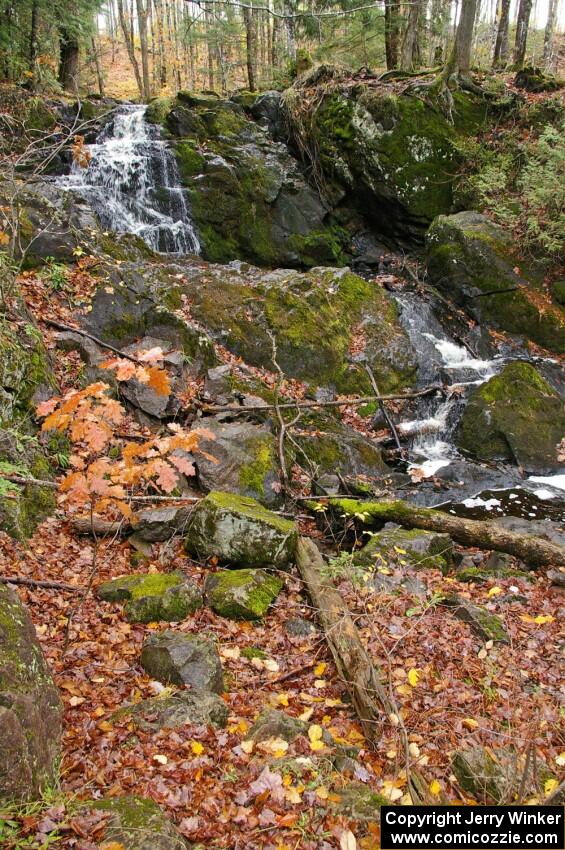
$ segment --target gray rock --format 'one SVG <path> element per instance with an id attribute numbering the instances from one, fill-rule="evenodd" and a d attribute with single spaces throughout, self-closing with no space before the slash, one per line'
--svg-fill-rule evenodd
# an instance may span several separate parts
<path id="1" fill-rule="evenodd" d="M 501 643 L 509 643 L 509 638 L 500 618 L 481 607 L 470 602 L 457 594 L 451 594 L 444 599 L 444 604 L 452 608 L 456 618 L 468 624 L 478 637 L 486 642 L 490 640 Z"/>
<path id="2" fill-rule="evenodd" d="M 354 564 L 367 567 L 372 566 L 377 568 L 392 563 L 423 568 L 433 568 L 446 570 L 452 562 L 453 552 L 453 544 L 448 535 L 420 530 L 409 530 L 398 527 L 388 523 L 382 531 L 372 536 L 367 544 L 358 552 L 354 556 Z"/>
<path id="3" fill-rule="evenodd" d="M 565 587 L 565 571 L 556 569 L 547 571 L 547 578 L 550 580 L 551 584 L 560 587 Z"/>
<path id="4" fill-rule="evenodd" d="M 46 664 L 29 615 L 15 593 L 4 584 L 0 584 L 0 803 L 32 801 L 40 798 L 43 790 L 57 783 L 61 740 L 62 705 L 58 693 Z"/>
<path id="5" fill-rule="evenodd" d="M 210 638 L 194 636 L 172 631 L 165 631 L 150 636 L 144 643 L 141 655 L 141 664 L 148 674 L 161 682 L 179 685 L 189 685 L 194 688 L 219 693 L 225 691 L 221 661 L 214 641 Z"/>
<path id="6" fill-rule="evenodd" d="M 478 801 L 482 803 L 494 803 L 499 804 L 511 800 L 519 779 L 516 756 L 505 750 L 498 750 L 494 753 L 489 749 L 479 746 L 456 752 L 452 760 L 452 770 L 463 790 Z"/>
<path id="7" fill-rule="evenodd" d="M 263 507 L 253 499 L 214 491 L 197 505 L 192 514 L 184 545 L 188 552 L 200 558 L 218 557 L 222 563 L 245 567 L 270 567 L 276 569 L 287 569 L 293 561 L 298 534 L 296 524 L 279 516 Z"/>
<path id="8" fill-rule="evenodd" d="M 150 543 L 168 540 L 176 533 L 183 533 L 189 520 L 191 512 L 191 507 L 165 507 L 161 508 L 149 508 L 136 514 L 135 532 L 137 539 Z"/>
<path id="9" fill-rule="evenodd" d="M 119 578 L 99 585 L 96 589 L 96 596 L 105 601 L 126 601 L 125 612 L 129 621 L 144 623 L 159 621 L 179 622 L 203 605 L 202 594 L 196 585 L 186 580 L 182 573 L 140 573 Z"/>
<path id="10" fill-rule="evenodd" d="M 316 626 L 311 622 L 302 618 L 291 618 L 286 620 L 283 627 L 288 634 L 293 637 L 309 637 L 314 636 L 317 632 Z"/>
<path id="11" fill-rule="evenodd" d="M 197 479 L 201 488 L 206 492 L 217 490 L 238 494 L 256 499 L 268 507 L 277 506 L 281 501 L 279 482 L 279 469 L 275 436 L 268 426 L 245 421 L 224 422 L 208 417 L 204 423 L 195 425 L 195 430 L 204 425 L 205 429 L 211 432 L 211 437 L 199 438 L 199 448 L 202 453 L 196 454 L 194 458 L 197 470 Z"/>
<path id="12" fill-rule="evenodd" d="M 261 569 L 223 570 L 208 576 L 205 583 L 205 591 L 207 602 L 214 611 L 222 616 L 237 620 L 253 620 L 262 618 L 276 598 L 283 586 L 283 582 L 279 577 Z"/>
<path id="13" fill-rule="evenodd" d="M 109 798 L 85 804 L 84 809 L 93 809 L 112 813 L 104 834 L 104 844 L 114 842 L 127 850 L 188 850 L 189 844 L 182 836 L 156 803 L 151 799 L 134 796 Z"/>
<path id="14" fill-rule="evenodd" d="M 265 92 L 258 97 L 251 107 L 250 111 L 253 118 L 266 128 L 272 138 L 276 141 L 286 141 L 288 134 L 286 119 L 286 113 L 283 96 L 281 92 L 272 90 Z"/>
<path id="15" fill-rule="evenodd" d="M 117 719 L 125 716 L 130 717 L 136 726 L 149 731 L 163 729 L 177 728 L 187 725 L 212 725 L 222 728 L 227 725 L 228 713 L 228 707 L 224 701 L 218 694 L 192 689 L 188 691 L 182 691 L 165 698 L 157 697 L 144 700 L 131 706 L 127 706 L 119 710 L 114 716 Z"/>

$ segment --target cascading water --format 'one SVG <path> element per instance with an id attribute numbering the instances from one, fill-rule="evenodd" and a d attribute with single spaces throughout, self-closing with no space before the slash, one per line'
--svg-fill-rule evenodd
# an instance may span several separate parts
<path id="1" fill-rule="evenodd" d="M 140 236 L 150 248 L 161 253 L 182 254 L 198 253 L 200 248 L 198 238 L 192 225 L 184 191 L 181 185 L 175 157 L 165 141 L 160 138 L 160 128 L 146 121 L 146 106 L 124 105 L 116 109 L 110 122 L 100 135 L 96 143 L 87 147 L 91 158 L 86 169 L 74 162 L 69 175 L 60 179 L 60 185 L 84 195 L 99 217 L 102 227 L 120 233 L 131 233 Z"/>

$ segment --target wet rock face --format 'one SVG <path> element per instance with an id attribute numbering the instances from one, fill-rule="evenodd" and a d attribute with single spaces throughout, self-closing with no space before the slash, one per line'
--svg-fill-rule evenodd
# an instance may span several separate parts
<path id="1" fill-rule="evenodd" d="M 501 373 L 473 391 L 461 419 L 456 437 L 458 446 L 482 460 L 500 460 L 513 462 L 530 472 L 542 473 L 555 471 L 563 464 L 558 460 L 557 447 L 565 432 L 565 403 L 532 365 L 524 362 L 515 362 L 507 365 Z"/>
<path id="2" fill-rule="evenodd" d="M 237 620 L 256 620 L 264 616 L 282 588 L 283 584 L 282 580 L 264 570 L 239 569 L 219 572 L 211 575 L 206 579 L 205 592 L 208 603 L 213 610 L 222 616 Z"/>
<path id="3" fill-rule="evenodd" d="M 309 266 L 321 263 L 334 265 L 340 262 L 347 235 L 329 222 L 329 209 L 316 190 L 308 185 L 297 163 L 284 144 L 272 140 L 264 129 L 249 119 L 239 103 L 181 91 L 166 119 L 167 130 L 179 140 L 174 146 L 181 177 L 190 197 L 191 213 L 199 232 L 204 257 L 215 262 L 227 262 L 236 257 L 269 266 Z M 274 98 L 263 95 L 252 108 L 262 100 L 261 113 L 269 116 L 265 123 L 278 133 L 280 129 Z"/>
<path id="4" fill-rule="evenodd" d="M 193 636 L 171 631 L 165 631 L 150 636 L 143 645 L 141 656 L 141 664 L 148 674 L 163 683 L 179 685 L 189 685 L 193 688 L 220 694 L 224 691 L 223 671 L 219 655 L 215 644 L 211 638 Z"/>
<path id="5" fill-rule="evenodd" d="M 60 753 L 62 706 L 58 692 L 43 658 L 30 617 L 15 593 L 4 584 L 0 585 L 0 802 L 23 802 L 39 798 L 43 789 L 56 783 L 58 759 Z"/>
<path id="6" fill-rule="evenodd" d="M 557 353 L 565 352 L 565 312 L 557 301 L 551 302 L 543 290 L 541 276 L 517 256 L 512 235 L 482 215 L 474 212 L 462 212 L 449 216 L 440 216 L 434 221 L 427 234 L 427 250 L 428 272 L 433 283 L 468 311 L 477 321 L 487 321 L 508 332 L 522 335 Z"/>
<path id="7" fill-rule="evenodd" d="M 232 566 L 251 567 L 270 567 L 274 569 L 288 569 L 293 560 L 298 534 L 297 525 L 264 508 L 255 500 L 226 493 L 212 492 L 197 505 L 192 515 L 185 542 L 186 551 L 200 558 L 217 557 L 221 562 Z"/>

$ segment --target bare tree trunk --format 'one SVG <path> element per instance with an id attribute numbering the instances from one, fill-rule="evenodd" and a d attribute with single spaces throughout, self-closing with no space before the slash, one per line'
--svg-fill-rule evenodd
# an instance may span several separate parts
<path id="1" fill-rule="evenodd" d="M 283 0 L 283 13 L 288 16 L 285 20 L 286 44 L 287 54 L 290 60 L 294 62 L 296 59 L 296 47 L 295 20 L 291 16 L 294 12 L 291 0 Z"/>
<path id="2" fill-rule="evenodd" d="M 149 100 L 151 96 L 151 87 L 149 65 L 148 36 L 148 6 L 147 2 L 144 4 L 143 0 L 136 0 L 136 7 L 140 41 L 142 70 L 143 90 L 142 95 L 145 100 Z"/>
<path id="3" fill-rule="evenodd" d="M 63 89 L 70 92 L 78 96 L 79 84 L 79 54 L 80 50 L 77 37 L 69 32 L 66 28 L 62 27 L 59 29 L 60 51 L 59 70 L 58 79 Z"/>
<path id="4" fill-rule="evenodd" d="M 129 59 L 133 69 L 139 92 L 142 98 L 144 96 L 142 80 L 135 52 L 135 47 L 132 34 L 129 28 L 125 13 L 124 4 L 123 0 L 117 0 L 118 10 L 120 22 Z"/>
<path id="5" fill-rule="evenodd" d="M 253 10 L 247 7 L 242 8 L 246 34 L 246 63 L 248 82 L 248 87 L 251 92 L 256 91 L 256 78 L 255 74 L 256 58 L 256 51 L 254 27 Z"/>
<path id="6" fill-rule="evenodd" d="M 523 69 L 526 51 L 529 23 L 532 5 L 532 0 L 520 0 L 518 11 L 515 44 L 514 48 L 513 63 L 516 70 Z"/>
<path id="7" fill-rule="evenodd" d="M 508 61 L 509 47 L 509 28 L 510 0 L 500 0 L 499 17 L 498 25 L 492 64 L 494 68 L 504 67 Z"/>
<path id="8" fill-rule="evenodd" d="M 38 43 L 39 16 L 39 0 L 33 0 L 31 14 L 30 48 L 30 64 L 29 68 L 31 75 L 32 87 L 34 91 L 37 83 L 37 63 L 39 46 Z"/>
<path id="9" fill-rule="evenodd" d="M 447 77 L 455 74 L 463 76 L 468 76 L 470 71 L 473 34 L 476 14 L 477 0 L 462 0 L 461 12 L 456 34 L 454 45 L 444 73 Z"/>
<path id="10" fill-rule="evenodd" d="M 99 93 L 102 98 L 105 96 L 104 81 L 103 73 L 100 61 L 98 48 L 96 40 L 93 35 L 91 42 L 92 57 L 94 62 L 98 83 Z"/>
<path id="11" fill-rule="evenodd" d="M 385 48 L 387 69 L 390 70 L 397 68 L 399 59 L 399 24 L 398 7 L 395 0 L 385 0 Z"/>
<path id="12" fill-rule="evenodd" d="M 214 62 L 213 45 L 212 45 L 209 31 L 210 27 L 211 15 L 207 5 L 205 8 L 205 19 L 207 35 L 207 58 L 208 80 L 208 86 L 210 90 L 214 91 Z"/>
<path id="13" fill-rule="evenodd" d="M 416 61 L 418 38 L 418 31 L 420 20 L 420 3 L 413 0 L 410 6 L 402 44 L 401 59 L 401 69 L 409 71 L 414 69 Z"/>
<path id="14" fill-rule="evenodd" d="M 549 0 L 548 14 L 544 37 L 543 60 L 544 68 L 548 71 L 552 70 L 554 59 L 553 51 L 555 22 L 557 12 L 558 0 Z"/>

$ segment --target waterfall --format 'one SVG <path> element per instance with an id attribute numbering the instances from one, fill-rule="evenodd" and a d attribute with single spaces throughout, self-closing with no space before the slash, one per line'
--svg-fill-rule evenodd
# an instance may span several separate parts
<path id="1" fill-rule="evenodd" d="M 175 157 L 166 142 L 160 138 L 160 128 L 146 121 L 146 106 L 124 105 L 116 109 L 110 122 L 100 135 L 96 143 L 87 147 L 91 159 L 86 169 L 74 162 L 70 174 L 59 181 L 66 188 L 78 192 L 88 200 L 98 216 L 102 227 L 120 233 L 131 233 L 140 236 L 154 251 L 170 254 L 199 253 L 200 245 L 191 221 L 184 190 L 181 186 Z"/>

